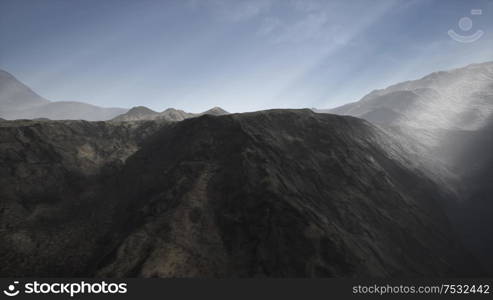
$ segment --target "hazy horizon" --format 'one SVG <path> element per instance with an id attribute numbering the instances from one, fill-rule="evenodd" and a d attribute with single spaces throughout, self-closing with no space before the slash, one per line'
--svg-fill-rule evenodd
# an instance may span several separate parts
<path id="1" fill-rule="evenodd" d="M 370 8 L 367 1 L 289 1 L 267 0 L 241 1 L 57 1 L 6 1 L 0 2 L 0 38 L 4 41 L 0 46 L 0 68 L 9 72 L 42 96 L 53 101 L 78 101 L 106 107 L 122 107 L 145 106 L 157 111 L 171 107 L 197 113 L 218 105 L 231 113 L 276 108 L 300 108 L 305 107 L 330 108 L 358 100 L 370 91 L 403 81 L 417 79 L 430 73 L 493 60 L 493 18 L 489 17 L 493 11 L 493 0 L 461 1 L 403 1 L 377 0 Z M 485 34 L 474 43 L 462 43 L 454 40 L 446 33 L 450 29 L 462 33 L 457 21 L 468 16 L 474 22 L 467 35 L 481 29 Z M 471 9 L 481 9 L 481 15 L 471 15 Z"/>

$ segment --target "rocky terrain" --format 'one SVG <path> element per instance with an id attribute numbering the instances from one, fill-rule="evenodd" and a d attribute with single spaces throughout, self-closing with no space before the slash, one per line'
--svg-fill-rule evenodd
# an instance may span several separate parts
<path id="1" fill-rule="evenodd" d="M 104 199 L 94 194 L 124 163 L 127 158 L 138 150 L 140 144 L 151 134 L 167 123 L 151 122 L 128 123 L 115 126 L 110 123 L 78 121 L 0 121 L 0 215 L 0 260 L 3 266 L 1 276 L 27 275 L 74 274 L 81 271 L 73 265 L 81 254 L 89 255 L 88 249 L 78 247 L 84 245 L 80 241 L 87 238 L 94 241 L 90 235 L 98 236 L 99 229 L 91 224 L 91 215 L 98 214 L 98 205 L 103 205 Z M 81 235 L 83 230 L 87 236 Z"/>
<path id="2" fill-rule="evenodd" d="M 273 110 L 253 113 L 217 116 L 205 115 L 178 122 L 156 121 L 122 122 L 46 121 L 2 121 L 0 128 L 0 276 L 51 276 L 241 277 L 424 276 L 480 276 L 484 274 L 478 263 L 462 246 L 447 218 L 442 205 L 456 196 L 435 182 L 409 158 L 411 153 L 386 132 L 361 119 L 314 113 L 308 110 Z"/>

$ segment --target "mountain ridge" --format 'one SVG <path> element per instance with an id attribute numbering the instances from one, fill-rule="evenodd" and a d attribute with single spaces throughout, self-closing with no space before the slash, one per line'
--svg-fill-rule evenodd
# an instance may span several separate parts
<path id="1" fill-rule="evenodd" d="M 205 115 L 216 115 L 216 116 L 228 114 L 230 113 L 221 108 L 216 106 L 208 110 L 201 113 L 191 113 L 181 110 L 173 108 L 168 108 L 161 112 L 157 112 L 148 108 L 144 106 L 138 106 L 130 109 L 129 111 L 114 118 L 110 121 L 117 122 L 133 121 L 152 120 L 158 120 L 160 119 L 170 121 L 182 121 L 186 119 L 200 116 Z"/>
<path id="2" fill-rule="evenodd" d="M 376 123 L 399 126 L 400 125 L 422 128 L 467 129 L 477 129 L 483 126 L 493 110 L 491 103 L 493 102 L 493 62 L 484 62 L 450 70 L 435 72 L 416 80 L 407 81 L 391 85 L 384 89 L 374 90 L 356 102 L 346 104 L 339 107 L 327 110 L 318 110 L 316 111 L 363 117 L 378 109 L 384 108 L 395 113 L 397 118 L 390 123 L 374 118 L 370 120 Z"/>

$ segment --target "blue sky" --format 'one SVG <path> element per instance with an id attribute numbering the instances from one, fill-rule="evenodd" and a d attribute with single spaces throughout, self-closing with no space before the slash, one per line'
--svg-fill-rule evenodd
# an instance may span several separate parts
<path id="1" fill-rule="evenodd" d="M 159 111 L 172 106 L 196 113 L 218 105 L 233 113 L 272 108 L 297 108 L 306 107 L 329 108 L 357 100 L 372 90 L 405 80 L 415 79 L 434 71 L 458 67 L 471 63 L 493 60 L 493 0 L 448 1 L 418 0 L 348 0 L 342 1 L 302 0 L 256 0 L 244 1 L 222 0 L 136 0 L 0 0 L 0 68 L 9 71 L 44 97 L 54 101 L 80 101 L 103 106 L 129 107 L 143 105 Z M 482 29 L 485 33 L 477 42 L 460 44 L 446 35 L 449 28 L 465 36 Z M 460 17 L 471 17 L 473 28 L 466 32 L 458 27 Z M 482 15 L 471 15 L 471 9 L 482 9 Z"/>

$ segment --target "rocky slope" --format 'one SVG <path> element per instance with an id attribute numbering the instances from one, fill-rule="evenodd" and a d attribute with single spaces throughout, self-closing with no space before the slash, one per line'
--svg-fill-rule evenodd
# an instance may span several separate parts
<path id="1" fill-rule="evenodd" d="M 451 221 L 456 229 L 461 235 L 465 245 L 480 258 L 483 263 L 488 269 L 493 271 L 493 259 L 491 255 L 493 248 L 493 193 L 491 186 L 493 178 L 493 121 L 493 115 L 483 128 L 476 130 L 454 130 L 432 129 L 425 130 L 402 126 L 398 127 L 381 127 L 415 155 L 414 162 L 421 162 L 420 169 L 427 173 L 435 182 L 439 182 L 441 186 L 456 195 L 458 202 L 446 207 Z"/>
<path id="2" fill-rule="evenodd" d="M 378 125 L 412 153 L 414 163 L 419 164 L 419 168 L 445 189 L 456 195 L 459 204 L 446 205 L 449 216 L 456 229 L 460 232 L 466 246 L 479 257 L 489 270 L 493 270 L 493 260 L 490 254 L 493 249 L 493 217 L 493 201 L 491 189 L 493 162 L 493 62 L 488 62 L 444 72 L 436 72 L 418 80 L 400 83 L 381 90 L 374 91 L 357 102 L 345 105 L 329 111 L 337 114 L 358 116 Z"/>
<path id="3" fill-rule="evenodd" d="M 306 110 L 274 110 L 254 113 L 192 118 L 177 123 L 147 122 L 97 123 L 79 122 L 2 122 L 0 128 L 0 187 L 0 276 L 75 276 L 212 277 L 230 277 L 429 276 L 482 276 L 482 271 L 462 247 L 450 226 L 440 204 L 453 196 L 415 168 L 405 149 L 390 136 L 369 123 L 355 118 L 313 113 Z"/>
<path id="4" fill-rule="evenodd" d="M 55 120 L 78 119 L 93 121 L 108 120 L 127 111 L 126 109 L 118 108 L 104 108 L 84 103 L 67 101 L 52 102 L 41 97 L 6 71 L 0 70 L 0 117 L 11 120 L 16 119 L 25 119 L 46 118 Z"/>

